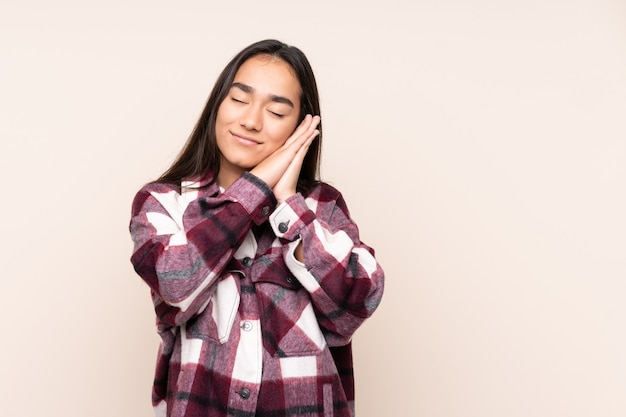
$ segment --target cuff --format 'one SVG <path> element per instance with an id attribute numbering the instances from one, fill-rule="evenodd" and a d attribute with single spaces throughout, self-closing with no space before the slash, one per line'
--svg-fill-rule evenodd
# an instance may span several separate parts
<path id="1" fill-rule="evenodd" d="M 286 239 L 292 241 L 298 238 L 301 230 L 315 219 L 315 214 L 308 207 L 302 195 L 298 193 L 281 203 L 269 217 L 270 224 L 277 237 Z"/>
<path id="2" fill-rule="evenodd" d="M 266 221 L 277 202 L 271 189 L 267 184 L 260 179 L 249 172 L 245 172 L 223 193 L 233 200 L 241 204 L 250 215 L 254 223 L 258 225 Z"/>

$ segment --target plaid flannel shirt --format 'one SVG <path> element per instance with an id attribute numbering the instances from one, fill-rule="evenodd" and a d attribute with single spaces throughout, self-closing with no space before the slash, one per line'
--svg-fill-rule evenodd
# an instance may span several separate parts
<path id="1" fill-rule="evenodd" d="M 156 313 L 157 328 L 162 340 L 158 357 L 152 397 L 156 415 L 173 417 L 262 416 L 354 417 L 354 388 L 351 347 L 352 334 L 378 306 L 383 292 L 383 271 L 374 257 L 374 251 L 360 241 L 358 231 L 339 192 L 328 184 L 319 184 L 305 197 L 298 193 L 278 206 L 270 188 L 254 175 L 246 173 L 224 191 L 210 178 L 178 186 L 154 183 L 141 188 L 133 202 L 130 230 L 135 245 L 131 260 L 137 273 L 150 287 Z M 295 259 L 294 250 L 302 242 L 304 263 Z"/>

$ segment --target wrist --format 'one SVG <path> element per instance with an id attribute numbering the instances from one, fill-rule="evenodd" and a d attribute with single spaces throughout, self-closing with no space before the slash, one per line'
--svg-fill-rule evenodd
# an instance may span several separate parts
<path id="1" fill-rule="evenodd" d="M 294 195 L 296 194 L 296 191 L 295 190 L 288 192 L 284 193 L 280 193 L 276 194 L 275 192 L 275 197 L 278 204 L 281 204 L 286 201 Z"/>

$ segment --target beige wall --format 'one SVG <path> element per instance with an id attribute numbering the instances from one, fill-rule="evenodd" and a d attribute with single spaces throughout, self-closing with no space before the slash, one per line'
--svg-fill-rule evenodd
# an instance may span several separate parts
<path id="1" fill-rule="evenodd" d="M 130 201 L 140 185 L 165 169 L 186 138 L 220 69 L 237 50 L 256 40 L 272 36 L 301 47 L 311 58 L 321 89 L 325 131 L 324 178 L 343 190 L 365 241 L 374 247 L 387 273 L 387 292 L 378 313 L 354 337 L 359 417 L 404 416 L 431 417 L 626 416 L 626 167 L 626 2 L 615 0 L 505 0 L 253 2 L 165 1 L 105 1 L 86 7 L 82 1 L 30 1 L 0 5 L 0 172 L 3 179 L 0 295 L 2 302 L 0 402 L 3 416 L 150 417 L 149 395 L 157 344 L 148 292 L 129 264 L 131 244 L 127 229 Z"/>

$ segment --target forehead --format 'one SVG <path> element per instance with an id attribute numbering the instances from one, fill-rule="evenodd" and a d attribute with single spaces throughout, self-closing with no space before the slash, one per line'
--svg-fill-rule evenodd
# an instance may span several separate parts
<path id="1" fill-rule="evenodd" d="M 233 81 L 245 84 L 253 88 L 256 93 L 267 95 L 275 95 L 287 97 L 293 101 L 299 101 L 301 90 L 300 84 L 291 66 L 281 59 L 268 55 L 257 55 L 250 58 L 243 63 L 238 70 Z"/>

